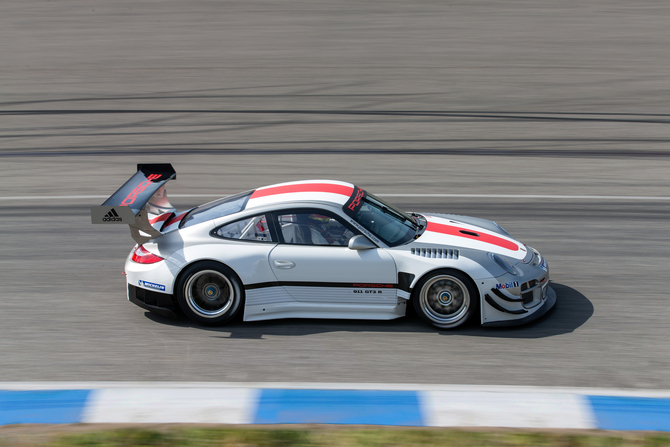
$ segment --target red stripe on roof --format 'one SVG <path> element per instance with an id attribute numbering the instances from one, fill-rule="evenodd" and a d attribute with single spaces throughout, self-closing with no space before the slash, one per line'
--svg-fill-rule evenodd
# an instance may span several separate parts
<path id="1" fill-rule="evenodd" d="M 301 184 L 285 185 L 256 190 L 249 199 L 251 199 L 281 194 L 294 193 L 316 192 L 340 194 L 349 197 L 353 191 L 353 187 L 344 185 L 327 183 L 303 183 Z"/>
<path id="2" fill-rule="evenodd" d="M 428 222 L 426 231 L 433 232 L 455 236 L 466 238 L 483 242 L 505 248 L 509 250 L 516 251 L 519 249 L 518 245 L 506 239 L 488 234 L 459 227 L 440 224 L 432 222 Z M 479 236 L 461 233 L 461 230 L 479 234 Z"/>

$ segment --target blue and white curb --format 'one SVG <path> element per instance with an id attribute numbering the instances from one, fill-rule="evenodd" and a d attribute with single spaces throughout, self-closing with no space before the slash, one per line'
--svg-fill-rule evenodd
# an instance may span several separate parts
<path id="1" fill-rule="evenodd" d="M 670 431 L 670 391 L 653 391 L 524 387 L 438 386 L 371 384 L 211 383 L 49 382 L 44 383 L 0 382 L 0 425 L 32 423 L 62 424 L 67 423 L 180 423 L 249 424 L 290 424 L 301 423 L 413 426 L 542 428 Z"/>

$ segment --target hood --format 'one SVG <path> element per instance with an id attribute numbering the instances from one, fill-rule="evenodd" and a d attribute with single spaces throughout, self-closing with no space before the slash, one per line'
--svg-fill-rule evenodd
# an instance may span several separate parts
<path id="1" fill-rule="evenodd" d="M 414 243 L 443 245 L 456 248 L 460 247 L 485 251 L 517 259 L 522 260 L 527 252 L 524 244 L 513 238 L 498 225 L 491 221 L 472 217 L 441 214 L 423 214 L 427 221 L 427 226 L 425 232 Z"/>
<path id="2" fill-rule="evenodd" d="M 470 224 L 493 232 L 501 234 L 509 238 L 515 239 L 501 227 L 495 222 L 490 220 L 479 218 L 474 217 L 450 214 L 440 214 L 435 213 L 429 215 L 431 216 L 446 219 L 457 222 L 466 224 Z"/>

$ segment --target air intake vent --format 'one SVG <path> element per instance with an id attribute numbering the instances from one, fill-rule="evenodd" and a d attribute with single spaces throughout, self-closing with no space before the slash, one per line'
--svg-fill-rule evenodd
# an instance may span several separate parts
<path id="1" fill-rule="evenodd" d="M 459 259 L 459 250 L 455 249 L 448 249 L 426 248 L 411 248 L 411 254 L 428 258 Z"/>
<path id="2" fill-rule="evenodd" d="M 540 286 L 539 282 L 534 279 L 521 285 L 521 294 L 522 300 L 524 304 L 528 304 L 532 303 L 534 296 L 534 292 L 532 292 Z"/>

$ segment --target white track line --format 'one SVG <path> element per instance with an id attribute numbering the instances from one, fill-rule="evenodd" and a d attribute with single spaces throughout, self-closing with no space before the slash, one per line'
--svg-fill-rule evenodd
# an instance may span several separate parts
<path id="1" fill-rule="evenodd" d="M 670 398 L 670 390 L 579 387 L 567 387 L 500 385 L 413 384 L 409 383 L 322 383 L 316 382 L 310 383 L 288 382 L 166 382 L 94 381 L 50 381 L 4 382 L 0 381 L 0 390 L 55 390 L 135 388 L 150 389 L 198 389 L 205 388 L 209 389 L 238 388 L 261 389 L 312 389 L 335 390 L 391 390 L 457 392 L 474 392 L 532 394 L 537 393 L 568 394 L 635 397 Z"/>
<path id="2" fill-rule="evenodd" d="M 516 195 L 494 194 L 408 194 L 393 193 L 389 194 L 375 194 L 381 197 L 433 198 L 488 198 L 511 199 L 552 199 L 575 200 L 603 200 L 626 201 L 670 201 L 670 197 L 666 196 L 618 196 L 596 195 Z M 0 201 L 21 200 L 57 200 L 80 199 L 105 199 L 110 196 L 105 195 L 55 195 L 51 196 L 18 196 L 0 197 Z M 229 195 L 213 194 L 170 194 L 169 197 L 180 198 L 219 198 L 226 197 Z"/>
<path id="3" fill-rule="evenodd" d="M 18 196 L 0 197 L 0 200 L 54 200 L 77 199 L 107 199 L 109 195 L 57 195 L 52 196 Z M 170 194 L 169 197 L 213 197 L 217 198 L 226 197 L 229 195 L 211 194 Z"/>
<path id="4" fill-rule="evenodd" d="M 100 381 L 83 382 L 75 381 L 37 381 L 33 382 L 0 382 L 0 390 L 69 390 L 126 388 L 161 389 L 172 388 L 176 389 L 189 388 L 193 389 L 202 388 L 216 389 L 225 388 L 247 388 L 256 389 L 265 388 L 310 390 L 360 390 L 417 391 L 463 392 L 509 393 L 526 394 L 540 393 L 575 394 L 601 396 L 614 396 L 637 397 L 670 398 L 670 390 L 660 390 L 636 388 L 611 388 L 505 385 L 458 385 L 436 384 L 396 383 L 357 383 L 309 382 L 305 383 L 295 382 L 146 382 Z"/>

